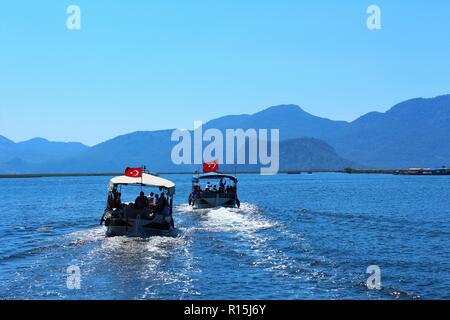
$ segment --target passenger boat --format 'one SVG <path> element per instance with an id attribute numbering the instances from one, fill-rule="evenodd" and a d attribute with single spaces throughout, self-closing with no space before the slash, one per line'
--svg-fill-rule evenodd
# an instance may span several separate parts
<path id="1" fill-rule="evenodd" d="M 174 222 L 172 214 L 173 210 L 173 199 L 175 192 L 175 184 L 154 174 L 151 174 L 143 168 L 127 168 L 125 175 L 112 178 L 109 183 L 107 206 L 101 219 L 100 224 L 104 223 L 107 229 L 106 236 L 124 236 L 137 237 L 162 236 L 172 235 L 174 228 Z M 134 202 L 121 202 L 122 188 L 136 187 L 140 190 L 140 194 Z M 143 193 L 148 189 L 155 189 L 157 196 L 153 193 Z"/>
<path id="2" fill-rule="evenodd" d="M 223 174 L 215 172 L 211 172 L 203 175 L 195 175 L 192 179 L 192 191 L 188 200 L 190 205 L 195 209 L 200 209 L 220 207 L 240 207 L 240 203 L 237 192 L 237 186 L 238 180 L 235 176 Z"/>

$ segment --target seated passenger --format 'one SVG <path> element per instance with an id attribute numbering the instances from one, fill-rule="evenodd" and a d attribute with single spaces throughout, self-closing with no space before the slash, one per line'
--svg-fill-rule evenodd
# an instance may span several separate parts
<path id="1" fill-rule="evenodd" d="M 207 192 L 211 191 L 211 183 L 209 182 L 207 182 L 205 189 L 206 193 Z"/>
<path id="2" fill-rule="evenodd" d="M 141 191 L 139 196 L 136 198 L 135 203 L 135 208 L 138 209 L 143 209 L 148 207 L 149 206 L 147 197 L 145 195 L 143 191 Z"/>
<path id="3" fill-rule="evenodd" d="M 217 192 L 217 187 L 218 186 L 214 185 L 213 190 L 215 192 Z"/>
<path id="4" fill-rule="evenodd" d="M 161 207 L 165 206 L 167 204 L 167 200 L 164 193 L 161 193 L 160 198 Z"/>
<path id="5" fill-rule="evenodd" d="M 114 201 L 113 194 L 111 193 L 108 194 L 107 205 L 107 209 L 113 209 L 114 207 Z"/>
<path id="6" fill-rule="evenodd" d="M 121 209 L 123 207 L 121 199 L 121 194 L 122 193 L 118 192 L 116 194 L 115 192 L 114 207 L 114 208 Z"/>
<path id="7" fill-rule="evenodd" d="M 157 206 L 156 204 L 155 212 L 159 213 L 163 213 L 162 212 L 167 203 L 167 201 L 165 197 L 164 193 L 160 193 L 162 194 L 158 197 L 158 195 L 156 195 L 158 199 Z"/>
<path id="8" fill-rule="evenodd" d="M 154 194 L 152 191 L 149 196 L 149 205 L 152 212 L 154 211 L 155 205 L 155 199 Z"/>

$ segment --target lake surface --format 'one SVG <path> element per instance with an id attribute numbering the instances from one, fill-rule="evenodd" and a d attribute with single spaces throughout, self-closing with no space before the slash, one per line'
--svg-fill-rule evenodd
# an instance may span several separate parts
<path id="1" fill-rule="evenodd" d="M 168 175 L 177 185 L 174 214 L 178 237 L 157 237 L 146 239 L 118 237 L 106 239 L 99 221 L 105 206 L 108 177 L 77 177 L 22 179 L 0 179 L 1 210 L 0 233 L 0 298 L 5 299 L 318 299 L 450 299 L 450 177 L 324 174 L 281 175 L 275 176 L 239 175 L 241 209 L 218 209 L 194 211 L 187 204 L 191 175 Z M 375 264 L 381 268 L 381 290 L 368 290 L 366 268 Z M 81 272 L 80 290 L 67 288 L 68 266 L 77 266 Z"/>

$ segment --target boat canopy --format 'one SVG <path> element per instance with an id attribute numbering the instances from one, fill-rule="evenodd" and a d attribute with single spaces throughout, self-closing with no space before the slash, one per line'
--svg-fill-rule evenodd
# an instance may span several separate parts
<path id="1" fill-rule="evenodd" d="M 236 177 L 231 175 L 222 174 L 218 173 L 210 173 L 212 174 L 207 174 L 196 177 L 200 180 L 215 179 L 220 179 L 225 178 L 229 179 L 235 183 L 239 182 L 238 181 Z"/>
<path id="2" fill-rule="evenodd" d="M 110 180 L 109 186 L 109 190 L 112 191 L 116 186 L 121 185 L 134 185 L 154 187 L 158 187 L 168 189 L 171 194 L 175 194 L 175 184 L 169 180 L 156 176 L 145 173 L 143 173 L 141 177 L 136 178 L 125 176 L 121 176 L 115 177 Z"/>

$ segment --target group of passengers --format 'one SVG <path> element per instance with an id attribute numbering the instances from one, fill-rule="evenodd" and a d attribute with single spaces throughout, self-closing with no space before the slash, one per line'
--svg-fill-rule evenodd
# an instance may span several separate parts
<path id="1" fill-rule="evenodd" d="M 151 192 L 148 198 L 142 190 L 139 195 L 135 200 L 134 204 L 134 208 L 139 210 L 143 210 L 149 208 L 151 213 L 158 213 L 162 212 L 169 206 L 169 202 L 166 196 L 162 191 L 160 195 Z M 116 190 L 109 195 L 108 201 L 108 207 L 114 209 L 121 209 L 125 207 L 121 200 L 121 193 Z"/>
<path id="2" fill-rule="evenodd" d="M 205 192 L 212 192 L 227 193 L 231 193 L 235 192 L 235 187 L 228 185 L 227 184 L 223 179 L 220 179 L 219 186 L 219 188 L 217 188 L 217 185 L 213 185 L 208 181 L 205 187 L 204 193 Z M 199 193 L 203 192 L 203 191 L 200 186 L 197 186 L 196 190 L 193 191 L 197 191 Z"/>
<path id="3" fill-rule="evenodd" d="M 116 190 L 113 191 L 113 192 L 108 195 L 108 208 L 111 209 L 121 209 L 123 208 L 123 204 L 121 198 L 121 193 Z"/>
<path id="4" fill-rule="evenodd" d="M 169 205 L 168 200 L 163 191 L 160 195 L 152 193 L 151 191 L 150 195 L 146 197 L 143 191 L 141 191 L 139 196 L 136 199 L 134 204 L 136 209 L 140 209 L 140 210 L 144 209 L 149 208 L 152 213 L 157 212 L 161 212 Z"/>

